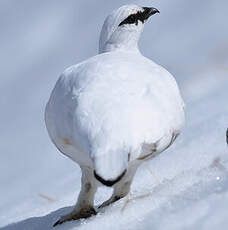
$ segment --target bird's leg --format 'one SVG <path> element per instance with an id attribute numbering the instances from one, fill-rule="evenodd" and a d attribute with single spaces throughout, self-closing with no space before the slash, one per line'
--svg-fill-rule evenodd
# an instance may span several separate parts
<path id="1" fill-rule="evenodd" d="M 120 182 L 114 186 L 114 190 L 112 196 L 106 201 L 102 203 L 99 207 L 100 208 L 106 207 L 107 206 L 115 202 L 124 197 L 129 193 L 131 184 L 132 181 L 126 181 L 122 183 Z"/>
<path id="2" fill-rule="evenodd" d="M 135 174 L 138 167 L 138 165 L 135 165 L 131 167 L 130 166 L 126 174 L 118 183 L 114 185 L 114 190 L 112 196 L 106 201 L 99 206 L 99 208 L 102 208 L 107 206 L 111 204 L 128 195 L 128 194 L 130 190 L 131 184 Z"/>
<path id="3" fill-rule="evenodd" d="M 97 188 L 97 184 L 93 176 L 93 171 L 87 168 L 82 168 L 82 169 L 81 190 L 78 199 L 77 203 L 75 207 L 72 212 L 66 215 L 61 217 L 53 226 L 55 226 L 59 224 L 61 224 L 67 221 L 76 220 L 83 218 L 87 218 L 93 215 L 96 215 L 96 212 L 94 208 L 94 198 Z"/>

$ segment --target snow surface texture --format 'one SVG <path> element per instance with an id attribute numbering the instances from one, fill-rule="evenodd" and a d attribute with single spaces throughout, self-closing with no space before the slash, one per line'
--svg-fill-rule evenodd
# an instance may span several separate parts
<path id="1" fill-rule="evenodd" d="M 67 223 L 56 228 L 63 230 L 86 229 L 176 229 L 228 229 L 227 211 L 228 197 L 228 151 L 225 139 L 225 132 L 228 125 L 228 107 L 227 103 L 228 75 L 228 31 L 224 29 L 227 21 L 226 11 L 228 3 L 224 0 L 219 3 L 211 0 L 204 2 L 175 0 L 171 2 L 166 0 L 161 3 L 154 0 L 153 5 L 161 11 L 160 17 L 154 17 L 146 26 L 140 45 L 144 55 L 163 65 L 174 74 L 179 84 L 186 103 L 186 125 L 184 131 L 171 148 L 155 159 L 141 166 L 134 180 L 130 196 L 105 209 L 95 217 L 85 220 Z M 48 138 L 45 128 L 43 115 L 45 103 L 54 84 L 63 69 L 97 53 L 99 33 L 105 16 L 115 8 L 132 1 L 114 1 L 107 6 L 106 1 L 93 2 L 89 1 L 36 1 L 11 1 L 5 0 L 0 2 L 1 46 L 1 73 L 0 86 L 1 94 L 0 103 L 1 107 L 0 176 L 0 228 L 6 230 L 30 230 L 51 229 L 52 224 L 62 215 L 69 212 L 80 190 L 80 170 L 76 164 L 59 154 Z M 111 190 L 104 188 L 97 193 L 96 204 L 108 198 Z M 142 1 L 141 5 L 150 6 L 151 1 Z"/>

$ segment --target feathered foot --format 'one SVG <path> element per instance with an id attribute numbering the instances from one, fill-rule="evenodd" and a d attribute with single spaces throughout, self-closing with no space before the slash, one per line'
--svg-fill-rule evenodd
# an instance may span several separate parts
<path id="1" fill-rule="evenodd" d="M 68 221 L 77 220 L 84 218 L 87 218 L 97 214 L 97 213 L 93 207 L 87 207 L 89 208 L 85 208 L 78 211 L 75 210 L 70 213 L 66 215 L 61 217 L 53 226 L 54 227 Z"/>

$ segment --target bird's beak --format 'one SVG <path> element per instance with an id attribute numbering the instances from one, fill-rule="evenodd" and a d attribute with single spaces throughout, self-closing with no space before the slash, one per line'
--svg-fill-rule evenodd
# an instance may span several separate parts
<path id="1" fill-rule="evenodd" d="M 161 12 L 157 9 L 152 7 L 151 8 L 147 7 L 143 7 L 144 11 L 143 13 L 144 19 L 145 20 L 146 20 L 151 16 L 157 13 L 159 13 Z"/>

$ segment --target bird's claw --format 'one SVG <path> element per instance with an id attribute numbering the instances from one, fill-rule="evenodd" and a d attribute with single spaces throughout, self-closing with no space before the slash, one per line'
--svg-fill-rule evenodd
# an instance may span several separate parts
<path id="1" fill-rule="evenodd" d="M 59 220 L 53 224 L 53 227 L 57 227 L 55 226 L 62 224 L 64 222 L 60 220 L 62 219 Z"/>
<path id="2" fill-rule="evenodd" d="M 107 206 L 108 206 L 122 198 L 121 196 L 116 196 L 112 197 L 108 200 L 104 202 L 99 206 L 98 205 L 98 209 L 101 209 Z"/>

